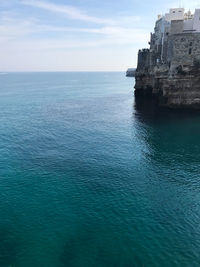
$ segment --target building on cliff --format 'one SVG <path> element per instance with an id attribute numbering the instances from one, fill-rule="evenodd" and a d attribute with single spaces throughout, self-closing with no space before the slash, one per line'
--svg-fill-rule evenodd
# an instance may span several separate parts
<path id="1" fill-rule="evenodd" d="M 155 96 L 158 100 L 158 104 L 161 106 L 174 107 L 189 107 L 200 108 L 200 9 L 196 9 L 193 15 L 190 11 L 186 12 L 183 8 L 173 8 L 163 16 L 159 15 L 155 25 L 154 31 L 151 35 L 149 44 L 151 48 L 139 50 L 138 55 L 138 63 L 136 73 L 135 95 L 144 97 L 149 96 Z"/>

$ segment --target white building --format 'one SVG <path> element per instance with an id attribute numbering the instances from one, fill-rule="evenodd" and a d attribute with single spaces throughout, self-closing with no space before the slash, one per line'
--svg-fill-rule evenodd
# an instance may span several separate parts
<path id="1" fill-rule="evenodd" d="M 150 49 L 151 53 L 152 51 L 157 54 L 157 63 L 162 62 L 164 62 L 167 56 L 166 53 L 166 46 L 170 35 L 185 33 L 191 33 L 200 32 L 200 9 L 196 9 L 193 15 L 191 11 L 185 12 L 184 8 L 173 8 L 169 10 L 169 13 L 167 13 L 163 16 L 159 15 L 155 26 L 154 33 L 152 34 L 151 35 Z"/>
<path id="2" fill-rule="evenodd" d="M 193 22 L 193 30 L 197 32 L 200 32 L 200 9 L 196 9 L 194 15 L 193 20 L 192 18 Z"/>
<path id="3" fill-rule="evenodd" d="M 158 15 L 158 19 L 156 23 L 156 31 L 161 33 L 161 34 L 166 32 L 167 28 L 169 28 L 172 23 L 174 28 L 176 24 L 175 22 L 176 20 L 179 25 L 178 29 L 172 30 L 172 34 L 177 32 L 175 31 L 180 31 L 176 33 L 186 32 L 189 31 L 196 32 L 200 32 L 200 9 L 196 9 L 193 15 L 191 11 L 185 12 L 184 8 L 173 8 L 169 10 L 169 13 L 167 13 L 163 16 Z M 182 23 L 182 28 L 181 26 Z"/>
<path id="4" fill-rule="evenodd" d="M 165 17 L 165 20 L 168 20 L 166 21 L 171 22 L 173 20 L 184 20 L 184 8 L 173 8 L 171 9 L 170 9 L 169 13 L 166 13 L 164 17 Z"/>

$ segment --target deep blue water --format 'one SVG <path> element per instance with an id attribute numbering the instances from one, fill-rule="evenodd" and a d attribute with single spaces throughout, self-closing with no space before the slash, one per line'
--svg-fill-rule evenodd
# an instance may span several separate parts
<path id="1" fill-rule="evenodd" d="M 161 266 L 200 266 L 200 113 L 159 111 L 149 104 L 135 102 L 133 92 L 134 79 L 126 78 L 124 73 L 11 73 L 0 76 L 0 267 L 68 267 Z"/>

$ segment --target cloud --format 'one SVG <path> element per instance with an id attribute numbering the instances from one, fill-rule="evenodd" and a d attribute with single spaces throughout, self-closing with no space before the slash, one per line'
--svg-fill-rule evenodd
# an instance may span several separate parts
<path id="1" fill-rule="evenodd" d="M 101 18 L 94 16 L 87 15 L 86 13 L 79 9 L 72 6 L 66 5 L 60 5 L 53 3 L 35 0 L 21 0 L 22 4 L 42 9 L 52 12 L 61 14 L 65 15 L 70 18 L 75 20 L 79 20 L 93 23 L 98 24 L 115 25 L 120 23 L 121 24 L 131 24 L 140 21 L 140 17 L 138 16 L 122 16 L 111 19 Z"/>
<path id="2" fill-rule="evenodd" d="M 144 40 L 147 40 L 149 35 L 148 32 L 139 28 L 128 28 L 120 26 L 115 26 L 115 25 L 91 28 L 86 28 L 66 27 L 50 25 L 43 24 L 39 21 L 33 18 L 14 18 L 14 13 L 11 17 L 7 15 L 1 16 L 0 21 L 0 43 L 14 41 L 29 42 L 28 49 L 33 46 L 37 49 L 37 45 L 35 44 L 32 46 L 31 43 L 34 43 L 37 39 L 37 44 L 41 43 L 42 44 L 46 43 L 46 46 L 50 48 L 49 44 L 56 48 L 84 46 L 98 46 L 116 44 L 120 45 L 125 44 L 138 44 Z M 81 38 L 80 33 L 88 34 L 84 42 Z M 49 38 L 47 33 L 56 34 L 60 34 L 51 39 Z M 64 33 L 73 33 L 76 40 L 77 41 L 73 41 L 73 37 L 71 35 L 67 35 Z M 43 33 L 40 37 L 36 37 L 38 33 Z M 93 39 L 93 35 L 95 35 L 94 41 Z M 43 44 L 42 47 L 46 47 Z"/>
<path id="3" fill-rule="evenodd" d="M 7 42 L 17 40 L 34 42 L 36 38 L 38 43 L 39 41 L 44 42 L 53 43 L 51 39 L 48 39 L 48 33 L 53 34 L 52 38 L 58 39 L 54 43 L 62 45 L 63 41 L 67 37 L 65 33 L 70 33 L 68 43 L 68 45 L 72 43 L 76 47 L 78 43 L 79 46 L 88 44 L 90 46 L 111 44 L 115 43 L 120 44 L 138 43 L 146 38 L 150 35 L 144 30 L 137 27 L 135 22 L 135 28 L 132 27 L 134 21 L 138 22 L 141 18 L 129 16 L 125 17 L 123 16 L 118 19 L 112 20 L 112 24 L 107 23 L 107 24 L 97 27 L 89 28 L 83 26 L 79 27 L 70 27 L 56 26 L 44 23 L 36 18 L 24 16 L 21 18 L 18 13 L 10 12 L 0 12 L 0 42 Z M 108 22 L 105 20 L 84 15 L 83 17 L 81 11 L 71 7 L 64 6 L 65 8 L 59 5 L 52 4 L 45 2 L 28 0 L 22 0 L 23 3 L 40 7 L 52 9 L 56 12 L 69 12 L 74 18 L 87 19 L 92 19 L 97 22 Z M 87 34 L 85 41 L 81 40 L 81 35 L 78 33 L 83 33 Z M 40 36 L 40 39 L 35 37 L 39 33 L 45 33 Z M 75 45 L 73 41 L 73 35 L 77 41 Z M 94 42 L 91 38 L 95 35 Z"/>
<path id="4" fill-rule="evenodd" d="M 78 9 L 71 6 L 59 5 L 37 0 L 18 0 L 22 3 L 31 7 L 35 7 L 52 12 L 60 19 L 60 13 L 72 19 L 84 22 L 92 22 L 90 27 L 84 25 L 84 23 L 80 23 L 78 27 L 71 27 L 63 26 L 62 18 L 59 25 L 57 20 L 56 26 L 53 20 L 49 23 L 42 18 L 32 17 L 28 14 L 21 13 L 19 9 L 6 9 L 0 12 L 0 42 L 2 58 L 1 57 L 2 66 L 7 70 L 22 70 L 30 69 L 39 70 L 41 65 L 43 69 L 59 69 L 59 64 L 63 65 L 63 70 L 66 63 L 69 71 L 71 64 L 76 68 L 74 61 L 81 66 L 78 70 L 86 68 L 87 65 L 92 64 L 94 57 L 97 70 L 99 64 L 102 68 L 114 69 L 113 66 L 117 68 L 123 68 L 117 63 L 119 59 L 124 65 L 127 59 L 130 63 L 132 58 L 137 58 L 137 49 L 147 43 L 149 36 L 149 31 L 139 28 L 140 17 L 128 16 L 116 16 L 111 19 L 107 19 L 91 16 Z M 129 56 L 128 51 L 133 51 Z M 60 60 L 57 62 L 57 57 Z M 78 57 L 80 54 L 80 60 Z"/>
<path id="5" fill-rule="evenodd" d="M 98 24 L 112 24 L 115 22 L 109 19 L 104 19 L 92 16 L 90 16 L 86 14 L 81 10 L 72 6 L 66 5 L 60 5 L 48 2 L 28 0 L 22 0 L 21 2 L 22 4 L 30 6 L 35 7 L 46 10 L 51 12 L 63 14 L 67 16 L 72 19 L 90 22 Z"/>

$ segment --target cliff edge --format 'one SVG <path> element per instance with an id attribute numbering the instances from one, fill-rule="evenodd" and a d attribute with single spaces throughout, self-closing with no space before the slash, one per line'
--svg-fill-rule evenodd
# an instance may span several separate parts
<path id="1" fill-rule="evenodd" d="M 158 105 L 173 108 L 196 108 L 200 109 L 200 9 L 196 9 L 193 15 L 190 11 L 185 13 L 183 8 L 177 8 L 169 10 L 171 11 L 163 16 L 159 16 L 155 26 L 154 33 L 151 33 L 150 48 L 139 50 L 138 55 L 138 63 L 135 75 L 136 82 L 135 87 L 135 97 L 154 97 L 157 99 Z"/>

